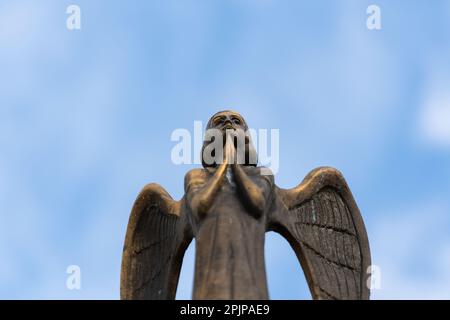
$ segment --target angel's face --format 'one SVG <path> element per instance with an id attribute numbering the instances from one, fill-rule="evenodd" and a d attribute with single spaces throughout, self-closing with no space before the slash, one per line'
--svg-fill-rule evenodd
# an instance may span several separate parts
<path id="1" fill-rule="evenodd" d="M 215 115 L 211 121 L 211 127 L 214 128 L 218 129 L 224 132 L 227 130 L 237 130 L 241 129 L 242 131 L 246 131 L 246 127 L 245 122 L 240 114 L 233 112 L 229 111 L 225 111 L 219 113 Z"/>
<path id="2" fill-rule="evenodd" d="M 212 116 L 208 123 L 206 130 L 214 129 L 213 132 L 217 130 L 221 132 L 223 140 L 223 147 L 225 146 L 227 134 L 231 134 L 235 147 L 238 152 L 240 147 L 244 147 L 245 160 L 245 164 L 248 165 L 256 166 L 257 160 L 256 150 L 253 147 L 247 125 L 243 117 L 237 112 L 227 110 L 216 113 Z M 211 138 L 206 138 L 209 134 L 205 134 L 205 138 L 202 151 L 202 163 L 204 167 L 211 166 L 215 166 L 216 162 L 210 164 L 204 161 L 204 151 L 207 146 L 212 144 L 216 137 L 213 133 Z"/>
<path id="3" fill-rule="evenodd" d="M 250 141 L 246 135 L 247 126 L 243 118 L 239 113 L 231 111 L 223 111 L 214 115 L 211 120 L 209 124 L 209 128 L 220 130 L 222 133 L 223 139 L 223 143 L 225 146 L 226 138 L 226 134 L 231 132 L 234 142 L 236 148 L 237 146 L 238 136 L 245 139 L 245 145 Z"/>

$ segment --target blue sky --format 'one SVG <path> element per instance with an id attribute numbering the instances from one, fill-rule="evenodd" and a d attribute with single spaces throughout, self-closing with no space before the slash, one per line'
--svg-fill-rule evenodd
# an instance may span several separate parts
<path id="1" fill-rule="evenodd" d="M 381 288 L 373 291 L 373 299 L 420 298 L 450 299 L 450 1 L 285 1 L 263 0 L 191 1 L 50 1 L 0 0 L 0 299 L 118 299 L 122 247 L 130 209 L 138 191 L 148 182 L 159 182 L 177 199 L 183 195 L 183 174 L 194 166 L 173 164 L 169 155 L 174 144 L 169 137 L 176 128 L 193 129 L 194 120 L 206 121 L 214 112 L 228 107 L 240 111 L 252 128 L 280 129 L 280 168 L 275 182 L 284 188 L 296 186 L 310 170 L 320 165 L 331 165 L 343 171 L 365 219 L 374 263 L 381 268 Z M 301 269 L 286 241 L 271 232 L 266 236 L 266 261 L 271 299 L 310 299 Z M 177 296 L 190 299 L 193 271 L 193 245 L 185 258 Z M 66 7 L 74 3 L 81 7 L 82 30 L 69 31 L 66 27 Z M 373 3 L 381 8 L 382 30 L 371 31 L 366 28 L 366 8 Z M 81 290 L 66 289 L 66 267 L 73 264 L 81 266 Z"/>

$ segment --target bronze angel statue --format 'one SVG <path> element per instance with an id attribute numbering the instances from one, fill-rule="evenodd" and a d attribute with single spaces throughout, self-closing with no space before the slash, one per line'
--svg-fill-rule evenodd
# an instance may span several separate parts
<path id="1" fill-rule="evenodd" d="M 196 242 L 196 249 L 193 299 L 269 299 L 264 258 L 264 241 L 266 231 L 275 231 L 287 239 L 295 253 L 305 274 L 313 299 L 368 299 L 370 292 L 367 282 L 369 276 L 367 272 L 371 260 L 368 239 L 363 221 L 352 194 L 343 177 L 337 170 L 329 167 L 318 168 L 309 173 L 297 187 L 290 189 L 283 189 L 276 186 L 273 177 L 266 168 L 257 166 L 257 158 L 245 120 L 239 113 L 231 111 L 221 111 L 212 116 L 207 125 L 206 132 L 215 132 L 214 136 L 205 134 L 202 155 L 203 168 L 192 170 L 186 174 L 184 182 L 185 196 L 177 202 L 158 184 L 147 184 L 137 197 L 129 219 L 123 253 L 121 275 L 121 299 L 175 299 L 176 291 L 184 253 L 193 238 Z"/>

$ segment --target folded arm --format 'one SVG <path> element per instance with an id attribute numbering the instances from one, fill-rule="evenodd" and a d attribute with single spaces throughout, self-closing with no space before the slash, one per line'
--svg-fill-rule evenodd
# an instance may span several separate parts
<path id="1" fill-rule="evenodd" d="M 199 218 L 203 218 L 207 213 L 211 207 L 217 194 L 224 182 L 226 171 L 229 164 L 230 146 L 227 139 L 225 154 L 223 162 L 219 166 L 212 177 L 205 184 L 200 172 L 195 170 L 190 172 L 186 177 L 185 184 L 185 191 L 187 195 L 187 201 L 194 214 Z"/>

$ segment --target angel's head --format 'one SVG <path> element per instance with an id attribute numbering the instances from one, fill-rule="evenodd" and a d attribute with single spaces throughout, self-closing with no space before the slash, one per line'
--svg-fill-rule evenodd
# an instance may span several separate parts
<path id="1" fill-rule="evenodd" d="M 222 156 L 226 141 L 227 134 L 231 134 L 233 138 L 233 143 L 238 155 L 241 152 L 243 156 L 242 165 L 255 166 L 257 165 L 257 156 L 256 151 L 253 145 L 247 124 L 242 116 L 237 112 L 229 110 L 225 110 L 216 113 L 209 119 L 207 126 L 201 154 L 202 163 L 203 167 L 214 167 L 223 160 L 223 156 Z"/>

